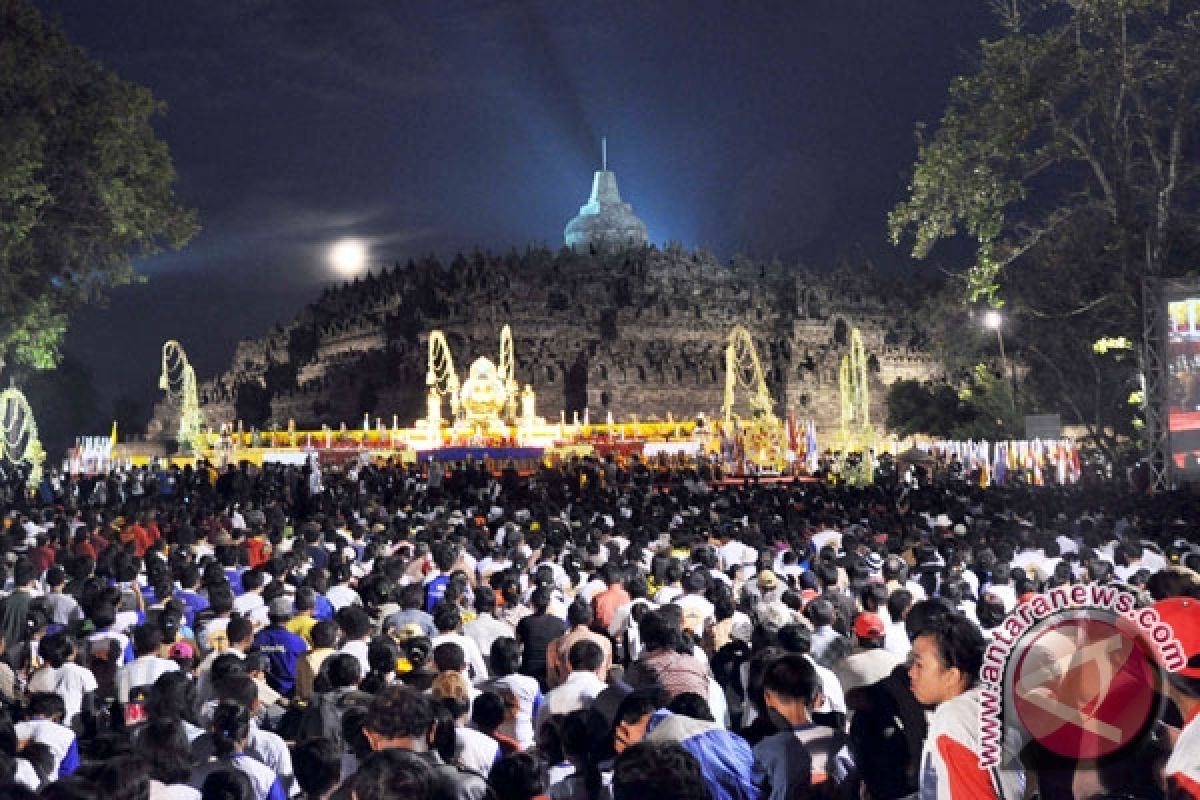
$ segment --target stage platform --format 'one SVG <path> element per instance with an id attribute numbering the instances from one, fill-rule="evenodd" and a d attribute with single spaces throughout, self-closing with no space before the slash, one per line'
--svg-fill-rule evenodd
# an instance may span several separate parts
<path id="1" fill-rule="evenodd" d="M 417 458 L 421 461 L 436 460 L 440 462 L 473 461 L 525 461 L 541 459 L 545 452 L 545 448 L 531 447 L 446 447 L 417 451 Z"/>
<path id="2" fill-rule="evenodd" d="M 751 484 L 770 485 L 775 485 L 799 483 L 818 483 L 817 478 L 809 475 L 732 475 L 710 483 L 713 487 L 732 486 L 743 486 Z"/>

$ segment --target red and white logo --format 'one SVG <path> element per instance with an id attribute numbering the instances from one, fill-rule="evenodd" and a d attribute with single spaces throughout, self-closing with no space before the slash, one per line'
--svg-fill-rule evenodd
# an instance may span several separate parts
<path id="1" fill-rule="evenodd" d="M 1044 747 L 1059 755 L 1074 759 L 1094 759 L 1113 753 L 1143 735 L 1157 714 L 1156 700 L 1162 677 L 1154 656 L 1140 632 L 1124 618 L 1102 619 L 1100 615 L 1085 613 L 1049 618 L 1031 632 L 1027 642 L 1023 642 L 1012 675 L 1012 700 L 1023 729 Z"/>

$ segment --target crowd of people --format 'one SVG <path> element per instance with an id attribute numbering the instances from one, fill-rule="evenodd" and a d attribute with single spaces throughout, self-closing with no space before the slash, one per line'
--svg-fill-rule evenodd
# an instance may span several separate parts
<path id="1" fill-rule="evenodd" d="M 498 800 L 789 800 L 796 798 L 1200 797 L 1200 549 L 1196 545 L 1197 502 L 1187 493 L 1144 495 L 1102 486 L 986 490 L 963 480 L 857 487 L 816 482 L 717 484 L 708 466 L 672 467 L 586 458 L 521 472 L 514 465 L 353 463 L 334 469 L 276 465 L 118 470 L 104 477 L 52 476 L 35 492 L 7 498 L 0 549 L 0 798 L 283 800 L 287 798 Z M 1082 582 L 1123 587 L 1170 624 L 1188 662 L 1161 680 L 1155 723 L 1112 756 L 1088 760 L 1051 758 L 1029 739 L 998 768 L 981 767 L 980 673 L 987 644 L 1012 611 L 1039 593 Z"/>

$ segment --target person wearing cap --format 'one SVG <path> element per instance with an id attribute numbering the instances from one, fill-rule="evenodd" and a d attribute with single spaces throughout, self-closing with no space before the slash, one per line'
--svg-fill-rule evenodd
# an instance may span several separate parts
<path id="1" fill-rule="evenodd" d="M 901 659 L 884 647 L 887 630 L 881 615 L 870 611 L 864 611 L 857 614 L 852 627 L 856 649 L 832 666 L 846 694 L 858 688 L 871 685 L 884 678 L 902 663 Z"/>
<path id="2" fill-rule="evenodd" d="M 758 572 L 755 582 L 759 592 L 759 602 L 766 603 L 776 602 L 781 600 L 786 587 L 773 570 L 763 569 Z"/>
<path id="3" fill-rule="evenodd" d="M 292 616 L 292 601 L 284 596 L 273 598 L 268 608 L 269 625 L 254 636 L 254 649 L 267 655 L 269 662 L 268 683 L 277 691 L 290 698 L 294 688 L 298 661 L 309 650 L 303 638 L 288 629 L 287 624 Z"/>
<path id="4" fill-rule="evenodd" d="M 1189 597 L 1175 597 L 1162 600 L 1153 606 L 1162 621 L 1170 625 L 1186 659 L 1185 665 L 1177 671 L 1168 673 L 1164 688 L 1168 699 L 1176 705 L 1184 722 L 1182 729 L 1177 730 L 1163 726 L 1167 741 L 1171 743 L 1171 752 L 1164 769 L 1169 797 L 1200 800 L 1200 601 Z"/>

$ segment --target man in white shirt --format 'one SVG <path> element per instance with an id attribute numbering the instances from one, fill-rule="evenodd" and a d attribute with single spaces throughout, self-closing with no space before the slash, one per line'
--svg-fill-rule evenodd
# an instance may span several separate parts
<path id="1" fill-rule="evenodd" d="M 29 693 L 46 692 L 57 694 L 63 699 L 65 711 L 63 723 L 70 727 L 74 719 L 81 711 L 88 696 L 98 690 L 97 682 L 92 672 L 86 668 L 74 663 L 76 648 L 69 636 L 64 632 L 58 632 L 42 638 L 37 653 L 44 663 L 30 678 L 27 689 Z"/>
<path id="2" fill-rule="evenodd" d="M 131 690 L 140 687 L 150 687 L 163 673 L 179 670 L 178 664 L 171 660 L 159 657 L 157 653 L 163 642 L 163 630 L 158 626 L 143 624 L 135 628 L 133 634 L 134 660 L 120 667 L 116 674 L 117 700 L 122 705 L 129 703 Z"/>
<path id="3" fill-rule="evenodd" d="M 707 624 L 714 619 L 715 611 L 713 604 L 705 598 L 703 593 L 707 587 L 701 568 L 697 568 L 687 575 L 684 582 L 686 590 L 684 595 L 674 600 L 673 604 L 679 606 L 683 613 L 683 626 L 689 630 L 698 637 L 702 635 Z"/>
<path id="4" fill-rule="evenodd" d="M 474 605 L 477 615 L 475 619 L 463 625 L 463 634 L 473 640 L 481 653 L 490 653 L 492 645 L 496 639 L 502 636 L 515 637 L 514 627 L 494 616 L 495 604 L 495 593 L 490 587 L 482 586 L 475 591 Z"/>
<path id="5" fill-rule="evenodd" d="M 254 610 L 265 605 L 262 593 L 265 582 L 265 577 L 263 571 L 256 569 L 246 570 L 242 575 L 243 594 L 236 596 L 234 600 L 233 610 L 244 616 L 250 616 Z"/>
<path id="6" fill-rule="evenodd" d="M 912 593 L 905 589 L 896 589 L 890 594 L 887 604 L 888 611 L 891 622 L 885 624 L 884 649 L 901 659 L 906 659 L 911 649 L 911 643 L 908 637 L 905 625 L 905 620 L 913 601 Z"/>
<path id="7" fill-rule="evenodd" d="M 580 639 L 573 644 L 568 653 L 569 673 L 563 683 L 548 692 L 544 697 L 535 721 L 535 731 L 539 728 L 543 720 L 553 715 L 566 714 L 576 710 L 589 708 L 594 698 L 608 687 L 601 674 L 604 668 L 604 653 L 597 643 L 588 639 Z"/>
<path id="8" fill-rule="evenodd" d="M 359 661 L 361 668 L 361 675 L 367 675 L 370 671 L 370 665 L 368 656 L 372 622 L 367 612 L 359 606 L 351 605 L 343 608 L 336 613 L 334 618 L 341 631 L 343 643 L 338 652 L 351 654 Z"/>
<path id="9" fill-rule="evenodd" d="M 332 575 L 333 584 L 324 595 L 336 611 L 350 605 L 362 605 L 361 598 L 357 592 L 348 585 L 353 574 L 349 566 L 342 564 L 334 568 Z"/>
<path id="10" fill-rule="evenodd" d="M 474 640 L 460 633 L 461 616 L 457 608 L 447 604 L 441 604 L 434 610 L 434 623 L 439 632 L 437 636 L 432 639 L 431 643 L 434 648 L 447 641 L 461 646 L 472 673 L 472 680 L 476 683 L 489 677 L 486 661 L 479 647 Z"/>
<path id="11" fill-rule="evenodd" d="M 671 603 L 683 595 L 684 591 L 682 585 L 683 569 L 679 561 L 673 560 L 666 567 L 664 571 L 665 584 L 656 593 L 654 597 L 655 602 L 660 605 Z"/>

